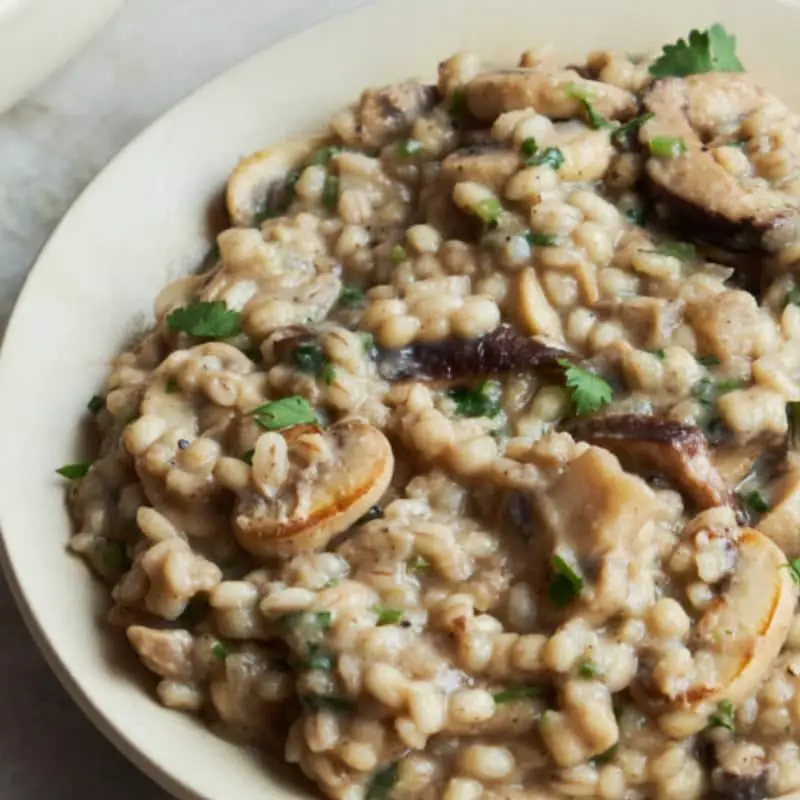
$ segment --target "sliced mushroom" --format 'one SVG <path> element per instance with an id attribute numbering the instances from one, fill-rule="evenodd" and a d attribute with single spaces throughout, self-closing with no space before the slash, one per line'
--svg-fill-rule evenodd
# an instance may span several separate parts
<path id="1" fill-rule="evenodd" d="M 310 136 L 304 138 L 286 141 L 246 157 L 237 164 L 228 181 L 226 195 L 226 204 L 231 221 L 237 227 L 249 227 L 253 225 L 257 216 L 285 190 L 286 179 L 291 171 L 303 165 L 315 151 L 325 145 L 326 136 Z"/>
<path id="2" fill-rule="evenodd" d="M 682 720 L 682 730 L 686 730 L 687 717 L 693 719 L 698 730 L 706 726 L 708 717 L 715 712 L 720 702 L 727 701 L 735 707 L 752 694 L 778 655 L 787 638 L 797 600 L 797 592 L 783 553 L 771 540 L 756 530 L 744 528 L 736 543 L 736 566 L 722 594 L 709 607 L 695 625 L 689 644 L 693 652 L 695 674 L 678 695 L 667 698 L 672 711 L 660 720 L 665 732 L 671 731 L 671 714 L 677 714 Z"/>
<path id="3" fill-rule="evenodd" d="M 668 222 L 699 238 L 734 251 L 772 251 L 795 238 L 799 227 L 798 200 L 783 192 L 742 183 L 721 165 L 706 148 L 706 143 L 726 126 L 737 122 L 763 104 L 768 94 L 751 77 L 743 73 L 709 73 L 658 81 L 645 97 L 644 105 L 655 116 L 640 129 L 640 139 L 646 145 L 659 136 L 673 138 L 683 142 L 687 152 L 672 158 L 650 157 L 645 168 L 651 191 L 658 202 L 657 207 Z"/>
<path id="4" fill-rule="evenodd" d="M 617 456 L 625 468 L 635 472 L 659 473 L 675 484 L 701 509 L 733 504 L 731 491 L 712 463 L 706 438 L 699 428 L 658 417 L 636 414 L 624 414 L 579 421 L 570 430 L 575 438 L 609 450 Z"/>
<path id="5" fill-rule="evenodd" d="M 520 156 L 512 150 L 496 147 L 479 147 L 475 146 L 458 150 L 446 157 L 442 163 L 441 177 L 451 185 L 464 181 L 473 181 L 484 185 L 498 193 L 502 191 L 505 184 L 520 166 Z"/>
<path id="6" fill-rule="evenodd" d="M 368 89 L 362 95 L 356 113 L 357 120 L 356 135 L 359 143 L 366 148 L 377 148 L 383 146 L 392 138 L 402 134 L 408 130 L 417 118 L 434 106 L 438 95 L 435 87 L 411 80 L 377 89 Z"/>
<path id="7" fill-rule="evenodd" d="M 377 428 L 358 420 L 346 420 L 335 424 L 322 433 L 326 457 L 309 469 L 298 451 L 303 436 L 310 432 L 304 425 L 299 432 L 289 429 L 285 433 L 290 466 L 274 497 L 266 497 L 251 488 L 241 493 L 234 509 L 233 526 L 239 544 L 258 557 L 286 557 L 323 548 L 332 537 L 346 530 L 379 501 L 389 485 L 394 470 L 394 459 L 391 446 L 386 438 Z M 257 443 L 254 465 L 259 457 Z"/>
<path id="8" fill-rule="evenodd" d="M 532 69 L 517 68 L 489 72 L 478 75 L 466 85 L 467 108 L 477 119 L 491 121 L 504 112 L 533 107 L 539 113 L 555 119 L 567 119 L 581 116 L 583 111 L 580 95 L 590 99 L 595 110 L 604 117 L 610 119 L 622 118 L 633 115 L 637 109 L 634 94 L 610 84 L 586 80 L 575 70 L 545 71 Z"/>
<path id="9" fill-rule="evenodd" d="M 395 350 L 380 351 L 378 367 L 381 377 L 390 381 L 399 381 L 413 378 L 423 380 L 451 380 L 472 378 L 525 370 L 555 368 L 561 359 L 574 360 L 573 354 L 524 335 L 510 325 L 500 325 L 490 333 L 475 339 L 448 339 L 437 342 L 416 344 L 409 347 Z"/>

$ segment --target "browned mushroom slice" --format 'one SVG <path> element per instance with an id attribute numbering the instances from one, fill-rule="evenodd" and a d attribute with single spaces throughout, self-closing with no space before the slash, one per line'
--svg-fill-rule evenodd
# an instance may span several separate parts
<path id="1" fill-rule="evenodd" d="M 406 348 L 380 351 L 378 365 L 379 373 L 385 380 L 400 381 L 409 379 L 432 380 L 452 380 L 477 377 L 535 369 L 555 368 L 560 359 L 574 360 L 573 354 L 524 335 L 509 325 L 501 325 L 490 333 L 475 339 L 448 339 L 437 342 L 416 344 Z"/>
<path id="2" fill-rule="evenodd" d="M 476 146 L 458 150 L 446 157 L 442 163 L 441 177 L 451 185 L 464 181 L 473 181 L 489 187 L 496 192 L 500 192 L 508 180 L 519 168 L 520 158 L 517 153 L 507 149 L 496 147 L 480 147 Z"/>
<path id="3" fill-rule="evenodd" d="M 578 117 L 583 113 L 583 106 L 579 98 L 583 95 L 591 100 L 595 110 L 605 118 L 612 119 L 632 116 L 637 108 L 634 95 L 625 90 L 609 84 L 586 80 L 575 70 L 561 70 L 552 72 L 534 69 L 517 68 L 493 71 L 479 75 L 467 84 L 466 95 L 468 109 L 477 119 L 490 121 L 507 111 L 529 108 L 554 119 L 568 119 Z"/>
<path id="4" fill-rule="evenodd" d="M 357 122 L 356 135 L 359 143 L 368 148 L 381 147 L 391 139 L 406 132 L 420 115 L 434 106 L 438 95 L 435 87 L 411 80 L 379 88 L 366 90 L 362 95 L 356 111 Z"/>
<path id="5" fill-rule="evenodd" d="M 674 483 L 701 509 L 730 504 L 734 501 L 729 488 L 713 466 L 706 438 L 699 428 L 658 417 L 634 414 L 601 417 L 578 422 L 570 429 L 573 437 L 608 450 L 617 456 L 625 468 L 636 472 L 659 473 Z"/>
<path id="6" fill-rule="evenodd" d="M 298 431 L 290 429 L 284 433 L 289 466 L 274 487 L 274 497 L 250 488 L 240 494 L 233 515 L 234 532 L 241 546 L 259 557 L 286 557 L 323 548 L 332 537 L 344 531 L 378 502 L 388 487 L 394 468 L 393 451 L 387 439 L 377 428 L 358 420 L 344 420 L 321 432 L 312 426 L 298 426 Z M 307 456 L 297 450 L 313 447 L 325 452 L 314 466 L 305 466 Z M 258 440 L 253 458 L 253 485 L 257 483 L 261 439 Z M 278 437 L 276 433 L 265 433 L 261 438 Z M 316 437 L 317 443 L 308 437 Z"/>
<path id="7" fill-rule="evenodd" d="M 255 224 L 257 218 L 267 207 L 287 204 L 286 183 L 291 171 L 303 165 L 315 151 L 325 145 L 326 136 L 310 136 L 280 143 L 246 157 L 237 164 L 228 181 L 226 193 L 226 204 L 231 221 L 235 226 L 248 227 Z"/>
<path id="8" fill-rule="evenodd" d="M 742 183 L 715 160 L 705 144 L 761 106 L 767 97 L 765 90 L 746 74 L 710 73 L 658 81 L 645 97 L 644 105 L 655 116 L 640 129 L 640 139 L 647 146 L 658 138 L 678 139 L 687 151 L 672 158 L 651 156 L 646 164 L 646 174 L 660 214 L 671 224 L 698 238 L 734 251 L 772 251 L 794 238 L 798 228 L 798 202 L 787 193 Z"/>

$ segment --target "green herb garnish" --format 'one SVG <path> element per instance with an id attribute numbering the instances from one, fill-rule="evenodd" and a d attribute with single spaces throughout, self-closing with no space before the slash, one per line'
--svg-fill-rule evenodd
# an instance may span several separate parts
<path id="1" fill-rule="evenodd" d="M 241 457 L 241 460 L 247 464 L 252 466 L 254 454 L 254 449 L 247 450 Z"/>
<path id="2" fill-rule="evenodd" d="M 370 333 L 359 331 L 358 334 L 362 344 L 362 348 L 365 354 L 369 357 L 371 356 L 374 348 L 374 337 Z"/>
<path id="3" fill-rule="evenodd" d="M 761 490 L 753 490 L 748 492 L 737 492 L 736 495 L 741 505 L 745 507 L 749 510 L 757 514 L 762 514 L 767 512 L 770 506 L 766 496 Z"/>
<path id="4" fill-rule="evenodd" d="M 656 157 L 669 159 L 677 157 L 687 152 L 687 147 L 685 143 L 682 139 L 675 137 L 659 136 L 651 139 L 648 143 L 648 148 L 651 155 Z"/>
<path id="5" fill-rule="evenodd" d="M 306 399 L 300 396 L 294 395 L 271 402 L 258 407 L 250 413 L 256 423 L 267 430 L 273 431 L 280 430 L 301 424 L 316 424 L 318 421 L 313 408 Z"/>
<path id="6" fill-rule="evenodd" d="M 794 287 L 789 290 L 785 298 L 784 303 L 784 308 L 788 305 L 800 305 L 800 287 Z"/>
<path id="7" fill-rule="evenodd" d="M 342 152 L 342 148 L 335 146 L 327 146 L 316 151 L 311 157 L 308 163 L 311 165 L 319 165 L 323 166 L 328 164 L 332 158 Z"/>
<path id="8" fill-rule="evenodd" d="M 699 364 L 705 367 L 711 367 L 719 365 L 721 363 L 719 359 L 715 356 L 711 355 L 705 355 L 703 356 L 698 356 L 696 359 Z"/>
<path id="9" fill-rule="evenodd" d="M 566 86 L 565 90 L 568 97 L 578 100 L 585 112 L 588 124 L 592 129 L 597 130 L 614 126 L 610 122 L 597 111 L 592 104 L 592 95 L 590 90 L 585 87 L 572 83 Z"/>
<path id="10" fill-rule="evenodd" d="M 558 243 L 558 237 L 550 234 L 537 233 L 532 231 L 529 231 L 524 235 L 527 242 L 532 246 L 552 246 Z"/>
<path id="11" fill-rule="evenodd" d="M 336 369 L 332 364 L 326 363 L 319 372 L 319 378 L 324 384 L 329 385 L 336 379 Z"/>
<path id="12" fill-rule="evenodd" d="M 407 253 L 404 247 L 399 244 L 395 244 L 392 249 L 390 253 L 390 257 L 393 262 L 399 263 L 407 259 Z"/>
<path id="13" fill-rule="evenodd" d="M 395 609 L 383 607 L 376 607 L 372 609 L 378 616 L 377 624 L 380 626 L 385 625 L 394 625 L 401 621 L 404 615 L 404 611 L 399 609 Z"/>
<path id="14" fill-rule="evenodd" d="M 610 761 L 614 756 L 618 748 L 618 744 L 614 744 L 607 750 L 589 759 L 590 763 L 596 766 L 602 765 Z"/>
<path id="15" fill-rule="evenodd" d="M 211 651 L 213 657 L 218 661 L 224 661 L 231 652 L 230 648 L 225 644 L 220 641 L 215 643 Z"/>
<path id="16" fill-rule="evenodd" d="M 364 796 L 366 800 L 388 800 L 391 791 L 399 779 L 397 763 L 394 763 L 374 773 L 370 779 Z"/>
<path id="17" fill-rule="evenodd" d="M 531 699 L 540 697 L 543 694 L 540 686 L 525 686 L 510 688 L 493 695 L 494 702 L 498 705 L 522 699 Z"/>
<path id="18" fill-rule="evenodd" d="M 326 362 L 326 358 L 320 345 L 311 343 L 297 346 L 292 353 L 292 359 L 297 368 L 306 373 L 315 374 L 321 369 Z"/>
<path id="19" fill-rule="evenodd" d="M 658 245 L 655 249 L 656 253 L 676 258 L 682 261 L 687 261 L 696 258 L 696 248 L 692 243 L 677 242 L 666 242 Z"/>
<path id="20" fill-rule="evenodd" d="M 556 555 L 552 559 L 551 564 L 554 574 L 549 583 L 548 592 L 550 599 L 556 607 L 560 608 L 568 604 L 580 594 L 584 586 L 583 579 L 573 566 L 568 563 L 563 557 Z"/>
<path id="21" fill-rule="evenodd" d="M 330 710 L 342 712 L 352 710 L 354 706 L 353 700 L 339 696 L 314 694 L 302 694 L 299 698 L 304 708 L 309 711 Z"/>
<path id="22" fill-rule="evenodd" d="M 424 557 L 417 555 L 408 560 L 407 565 L 408 569 L 415 572 L 427 570 L 430 566 L 430 563 Z"/>
<path id="23" fill-rule="evenodd" d="M 337 206 L 339 194 L 339 177 L 329 174 L 326 178 L 323 187 L 321 198 L 322 203 L 328 210 L 333 211 Z"/>
<path id="24" fill-rule="evenodd" d="M 654 116 L 653 112 L 647 112 L 630 120 L 615 130 L 611 135 L 611 140 L 614 145 L 621 148 L 629 148 L 632 144 L 631 140 L 641 127 Z"/>
<path id="25" fill-rule="evenodd" d="M 495 417 L 501 409 L 497 395 L 499 386 L 495 381 L 485 381 L 476 387 L 457 387 L 447 390 L 447 396 L 455 403 L 456 415 L 470 417 Z"/>
<path id="26" fill-rule="evenodd" d="M 481 201 L 476 205 L 475 210 L 476 215 L 486 224 L 492 226 L 496 226 L 503 212 L 502 206 L 499 200 L 492 196 Z"/>
<path id="27" fill-rule="evenodd" d="M 740 380 L 730 379 L 715 382 L 709 378 L 703 378 L 692 386 L 691 395 L 703 405 L 713 405 L 719 396 L 728 392 L 741 388 L 743 384 Z"/>
<path id="28" fill-rule="evenodd" d="M 83 478 L 87 475 L 91 467 L 91 463 L 85 462 L 80 462 L 78 463 L 69 464 L 57 469 L 56 472 L 63 477 L 72 480 Z"/>
<path id="29" fill-rule="evenodd" d="M 180 392 L 180 387 L 177 380 L 174 378 L 169 378 L 165 384 L 165 394 L 175 394 Z"/>
<path id="30" fill-rule="evenodd" d="M 420 153 L 423 149 L 423 144 L 418 140 L 412 138 L 408 138 L 398 143 L 397 148 L 397 154 L 401 157 L 405 158 L 412 157 Z"/>
<path id="31" fill-rule="evenodd" d="M 660 360 L 665 360 L 666 353 L 664 349 L 658 348 L 660 349 L 655 349 L 650 351 L 649 350 L 650 354 L 654 356 Z"/>
<path id="32" fill-rule="evenodd" d="M 184 332 L 190 335 L 201 338 L 222 339 L 238 335 L 241 331 L 241 316 L 240 312 L 228 309 L 224 301 L 205 302 L 201 301 L 193 301 L 190 305 L 176 309 L 169 313 L 166 318 L 167 325 L 170 330 Z"/>
<path id="33" fill-rule="evenodd" d="M 662 54 L 650 67 L 650 73 L 656 78 L 714 72 L 744 72 L 744 67 L 736 55 L 736 37 L 728 34 L 723 25 L 715 24 L 705 31 L 691 30 L 687 40 L 680 39 L 673 44 L 664 45 Z"/>
<path id="34" fill-rule="evenodd" d="M 561 359 L 557 362 L 565 371 L 565 379 L 566 385 L 571 391 L 571 396 L 577 415 L 582 415 L 596 411 L 613 400 L 613 388 L 603 379 L 597 375 L 574 365 L 565 359 Z"/>
<path id="35" fill-rule="evenodd" d="M 331 611 L 310 612 L 300 611 L 283 614 L 277 620 L 278 625 L 285 630 L 293 630 L 302 626 L 307 627 L 315 628 L 322 631 L 326 631 L 331 627 L 332 615 Z"/>
<path id="36" fill-rule="evenodd" d="M 724 699 L 717 705 L 717 711 L 709 717 L 709 727 L 722 727 L 730 731 L 734 731 L 735 711 L 732 703 L 729 699 Z"/>
<path id="37" fill-rule="evenodd" d="M 520 148 L 521 155 L 527 158 L 534 156 L 538 150 L 538 144 L 535 138 L 529 137 L 522 141 Z"/>
<path id="38" fill-rule="evenodd" d="M 562 151 L 556 147 L 549 147 L 524 161 L 526 166 L 539 166 L 546 165 L 557 171 L 563 164 L 565 159 Z"/>
<path id="39" fill-rule="evenodd" d="M 364 295 L 362 291 L 356 287 L 345 284 L 342 288 L 338 300 L 339 305 L 348 308 L 356 307 L 362 305 L 364 300 Z"/>
<path id="40" fill-rule="evenodd" d="M 600 671 L 596 663 L 586 660 L 581 662 L 578 668 L 578 674 L 580 678 L 588 680 L 597 677 Z"/>
<path id="41" fill-rule="evenodd" d="M 302 663 L 298 665 L 305 669 L 313 670 L 332 671 L 335 659 L 331 653 L 317 646 L 313 645 L 309 649 L 308 657 Z"/>
<path id="42" fill-rule="evenodd" d="M 99 413 L 105 406 L 105 399 L 98 395 L 93 395 L 87 405 L 87 408 L 90 413 L 95 414 Z"/>
<path id="43" fill-rule="evenodd" d="M 633 207 L 625 211 L 624 215 L 629 222 L 640 227 L 645 227 L 647 219 L 644 208 L 640 207 Z"/>
<path id="44" fill-rule="evenodd" d="M 789 571 L 792 578 L 796 585 L 800 585 L 800 558 L 796 558 L 788 561 L 785 566 Z"/>

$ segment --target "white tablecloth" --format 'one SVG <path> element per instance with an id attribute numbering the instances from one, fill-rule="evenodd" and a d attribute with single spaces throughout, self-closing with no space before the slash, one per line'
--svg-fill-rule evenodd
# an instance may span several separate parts
<path id="1" fill-rule="evenodd" d="M 0 118 L 0 333 L 4 330 L 12 306 L 34 258 L 59 219 L 88 182 L 117 151 L 152 120 L 192 90 L 230 66 L 288 34 L 335 13 L 358 5 L 364 0 L 128 0 L 123 9 L 87 48 L 43 88 Z M 7 589 L 0 578 L 0 799 L 10 800 L 165 800 L 166 795 L 130 765 L 90 725 L 53 677 L 29 637 Z M 265 75 L 265 81 L 282 77 Z"/>

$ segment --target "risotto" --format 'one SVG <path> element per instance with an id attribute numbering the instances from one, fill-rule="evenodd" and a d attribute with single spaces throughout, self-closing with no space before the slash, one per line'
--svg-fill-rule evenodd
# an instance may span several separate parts
<path id="1" fill-rule="evenodd" d="M 76 532 L 70 544 L 111 587 L 110 625 L 122 627 L 168 708 L 199 714 L 221 735 L 278 753 L 315 782 L 324 796 L 346 800 L 486 800 L 768 798 L 800 790 L 800 395 L 800 289 L 791 275 L 800 261 L 800 118 L 744 71 L 731 37 L 717 24 L 646 57 L 592 52 L 583 63 L 563 63 L 547 48 L 525 51 L 516 67 L 492 68 L 464 51 L 440 63 L 436 85 L 413 80 L 367 90 L 320 135 L 276 145 L 241 161 L 227 184 L 231 227 L 220 234 L 205 270 L 167 285 L 155 302 L 155 326 L 116 359 L 103 391 L 88 403 L 100 436 L 96 459 L 63 467 Z"/>

